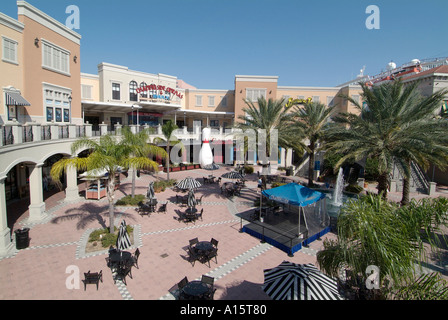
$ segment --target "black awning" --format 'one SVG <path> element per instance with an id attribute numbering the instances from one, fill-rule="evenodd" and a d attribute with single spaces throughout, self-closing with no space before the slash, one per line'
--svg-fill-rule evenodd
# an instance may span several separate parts
<path id="1" fill-rule="evenodd" d="M 6 93 L 6 105 L 9 106 L 30 106 L 31 104 L 24 98 L 19 94 L 21 93 L 16 93 L 8 92 L 10 93 Z"/>

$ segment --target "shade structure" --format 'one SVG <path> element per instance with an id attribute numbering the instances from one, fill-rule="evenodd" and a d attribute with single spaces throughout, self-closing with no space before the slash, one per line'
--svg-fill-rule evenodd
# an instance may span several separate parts
<path id="1" fill-rule="evenodd" d="M 189 190 L 189 189 L 193 190 L 198 188 L 202 186 L 202 184 L 198 181 L 197 180 L 190 177 L 188 177 L 178 182 L 176 185 L 179 189 L 185 190 Z"/>
<path id="2" fill-rule="evenodd" d="M 131 246 L 131 242 L 129 236 L 128 232 L 127 234 L 126 224 L 125 220 L 123 220 L 120 225 L 118 234 L 117 241 L 116 245 L 119 250 L 124 250 L 130 247 Z"/>
<path id="3" fill-rule="evenodd" d="M 274 268 L 264 270 L 264 283 L 262 287 L 265 292 L 274 300 L 343 300 L 343 297 L 339 294 L 338 289 L 337 282 L 333 279 L 327 276 L 320 271 L 312 264 L 295 264 L 284 260 L 280 265 Z"/>
<path id="4" fill-rule="evenodd" d="M 244 178 L 242 174 L 238 172 L 234 171 L 229 171 L 231 172 L 228 172 L 222 175 L 223 178 L 230 179 L 234 179 L 234 180 L 238 179 L 242 179 Z"/>
<path id="5" fill-rule="evenodd" d="M 155 182 L 150 182 L 148 188 L 147 194 L 146 196 L 148 200 L 151 200 L 155 198 L 154 183 Z"/>
<path id="6" fill-rule="evenodd" d="M 294 183 L 290 183 L 279 187 L 263 191 L 262 193 L 271 200 L 279 202 L 284 204 L 288 204 L 296 206 L 305 207 L 309 205 L 317 202 L 325 198 L 325 194 Z"/>
<path id="7" fill-rule="evenodd" d="M 192 191 L 194 190 L 189 190 L 188 194 L 187 203 L 188 207 L 192 208 L 196 206 L 197 204 L 197 203 L 194 192 Z"/>

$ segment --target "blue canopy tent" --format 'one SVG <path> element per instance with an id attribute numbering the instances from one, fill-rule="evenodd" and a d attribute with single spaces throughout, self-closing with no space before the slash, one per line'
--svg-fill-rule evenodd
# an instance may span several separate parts
<path id="1" fill-rule="evenodd" d="M 248 225 L 242 230 L 258 237 L 287 252 L 291 255 L 295 252 L 301 249 L 302 245 L 307 245 L 330 231 L 329 224 L 329 217 L 326 210 L 325 194 L 308 188 L 295 183 L 291 183 L 276 188 L 265 190 L 261 193 L 268 199 L 283 204 L 286 211 L 297 215 L 295 222 L 291 222 L 291 215 L 287 216 L 288 224 L 286 229 L 280 230 L 279 226 L 284 224 L 276 222 L 271 224 L 268 222 L 255 223 L 256 227 L 253 225 Z M 260 226 L 263 224 L 262 235 L 259 234 Z M 269 232 L 273 236 L 270 238 L 266 236 Z M 291 240 L 284 240 L 280 235 L 288 238 Z M 293 236 L 297 237 L 292 241 Z"/>

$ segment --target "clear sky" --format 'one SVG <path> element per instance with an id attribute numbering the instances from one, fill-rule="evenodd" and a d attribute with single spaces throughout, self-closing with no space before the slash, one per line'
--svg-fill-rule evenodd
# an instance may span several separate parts
<path id="1" fill-rule="evenodd" d="M 75 31 L 81 34 L 81 72 L 97 74 L 97 64 L 105 62 L 126 66 L 133 70 L 172 75 L 202 89 L 234 89 L 234 75 L 268 75 L 279 76 L 279 86 L 334 86 L 355 78 L 362 67 L 366 67 L 365 74 L 374 75 L 384 70 L 388 62 L 393 61 L 398 65 L 416 58 L 421 59 L 448 56 L 448 0 L 316 0 L 312 1 L 290 0 L 133 0 L 28 0 L 29 3 L 64 24 L 68 16 L 65 9 L 70 5 L 77 5 L 80 10 L 80 29 Z M 366 19 L 371 15 L 366 13 L 368 5 L 377 5 L 380 11 L 380 30 L 370 30 L 366 28 Z M 0 0 L 0 11 L 17 19 L 16 0 Z"/>

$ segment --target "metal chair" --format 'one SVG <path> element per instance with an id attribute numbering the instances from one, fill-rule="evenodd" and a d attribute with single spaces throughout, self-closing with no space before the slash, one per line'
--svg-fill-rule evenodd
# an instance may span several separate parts
<path id="1" fill-rule="evenodd" d="M 84 275 L 85 279 L 83 280 L 84 284 L 84 290 L 86 290 L 87 283 L 88 284 L 96 284 L 97 290 L 98 290 L 99 285 L 99 281 L 103 282 L 102 277 L 102 269 L 100 272 L 96 273 L 91 273 L 90 270 L 86 273 L 84 273 Z"/>

